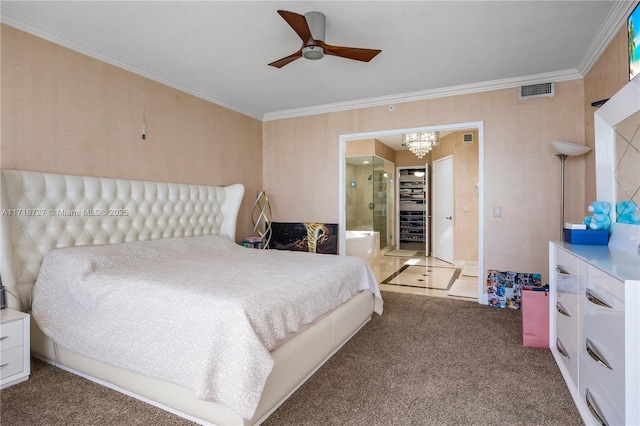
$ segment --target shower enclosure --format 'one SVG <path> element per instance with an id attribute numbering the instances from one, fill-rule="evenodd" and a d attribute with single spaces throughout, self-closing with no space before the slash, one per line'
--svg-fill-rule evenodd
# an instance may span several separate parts
<path id="1" fill-rule="evenodd" d="M 394 228 L 394 163 L 376 156 L 346 157 L 346 168 L 345 172 L 346 182 L 346 222 L 347 230 L 354 231 L 377 231 L 379 235 L 379 244 L 378 251 L 395 245 L 393 232 Z"/>

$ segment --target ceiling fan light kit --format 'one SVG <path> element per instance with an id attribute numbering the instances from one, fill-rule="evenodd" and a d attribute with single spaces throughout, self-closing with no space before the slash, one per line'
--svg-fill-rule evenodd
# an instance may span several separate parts
<path id="1" fill-rule="evenodd" d="M 325 56 L 324 55 L 324 49 L 318 46 L 307 46 L 302 49 L 302 53 L 305 58 L 307 59 L 314 60 L 320 59 Z"/>
<path id="2" fill-rule="evenodd" d="M 312 60 L 317 60 L 322 58 L 326 55 L 336 56 L 366 62 L 368 62 L 381 52 L 382 50 L 357 48 L 340 46 L 333 46 L 324 42 L 325 36 L 325 15 L 320 12 L 308 12 L 304 15 L 299 14 L 283 10 L 278 10 L 278 12 L 299 36 L 302 41 L 302 46 L 297 52 L 273 62 L 268 65 L 280 68 L 297 59 L 302 57 Z"/>

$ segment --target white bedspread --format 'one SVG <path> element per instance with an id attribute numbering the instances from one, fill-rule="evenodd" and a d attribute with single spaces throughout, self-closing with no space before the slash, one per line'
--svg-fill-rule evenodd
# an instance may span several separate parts
<path id="1" fill-rule="evenodd" d="M 77 353 L 115 366 L 172 382 L 192 389 L 198 398 L 222 403 L 247 418 L 252 418 L 273 365 L 270 353 L 278 340 L 338 306 L 362 289 L 370 291 L 376 296 L 375 311 L 382 314 L 382 301 L 375 276 L 364 261 L 353 257 L 243 248 L 224 237 L 202 237 L 165 239 L 112 245 L 75 247 L 51 250 L 46 254 L 34 289 L 33 316 L 45 334 L 58 344 Z"/>

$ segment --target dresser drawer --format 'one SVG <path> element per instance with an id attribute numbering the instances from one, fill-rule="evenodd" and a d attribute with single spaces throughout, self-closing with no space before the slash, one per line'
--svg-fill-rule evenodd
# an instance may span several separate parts
<path id="1" fill-rule="evenodd" d="M 574 277 L 578 275 L 578 259 L 573 255 L 567 252 L 562 249 L 558 248 L 555 255 L 555 261 L 557 276 Z"/>
<path id="2" fill-rule="evenodd" d="M 574 384 L 578 385 L 578 366 L 579 352 L 577 344 L 574 340 L 574 335 L 568 332 L 565 328 L 560 325 L 557 325 L 556 332 L 556 348 L 561 357 L 561 359 L 568 371 Z"/>
<path id="3" fill-rule="evenodd" d="M 565 328 L 567 332 L 569 332 L 574 340 L 578 341 L 579 337 L 580 315 L 578 303 L 573 297 L 557 293 L 555 307 L 551 307 L 555 310 L 556 323 Z"/>
<path id="4" fill-rule="evenodd" d="M 30 373 L 30 334 L 29 315 L 25 313 L 10 309 L 1 309 L 0 315 L 0 389 L 3 389 L 14 384 L 27 380 Z"/>
<path id="5" fill-rule="evenodd" d="M 595 267 L 589 266 L 590 282 L 589 286 L 597 289 L 601 289 L 611 294 L 615 298 L 622 302 L 624 302 L 625 295 L 624 284 L 623 282 L 602 271 Z"/>
<path id="6" fill-rule="evenodd" d="M 625 312 L 624 289 L 623 283 L 603 273 L 596 268 L 590 267 L 589 271 L 591 278 L 584 291 L 580 301 L 584 318 L 590 317 L 590 324 L 596 324 L 607 334 L 611 336 L 618 345 L 624 347 L 625 337 Z"/>
<path id="7" fill-rule="evenodd" d="M 624 412 L 625 378 L 625 353 L 624 348 L 617 343 L 611 334 L 601 329 L 592 316 L 585 316 L 584 321 L 583 336 L 583 340 L 580 347 L 582 357 L 581 361 L 588 365 L 596 378 L 604 387 L 611 398 L 618 406 L 621 411 Z"/>
<path id="8" fill-rule="evenodd" d="M 625 425 L 624 413 L 605 390 L 602 384 L 598 381 L 589 364 L 587 359 L 588 355 L 583 354 L 580 359 L 579 382 L 580 396 L 583 403 L 585 403 L 590 412 L 592 422 L 586 421 L 587 424 L 601 424 L 594 413 L 594 411 L 599 415 L 606 424 L 611 426 L 618 425 Z"/>
<path id="9" fill-rule="evenodd" d="M 0 351 L 4 351 L 15 347 L 24 345 L 23 337 L 24 333 L 23 326 L 24 328 L 24 322 L 21 320 L 14 321 L 10 321 L 3 323 L 0 327 Z"/>
<path id="10" fill-rule="evenodd" d="M 4 379 L 11 376 L 18 374 L 24 371 L 24 350 L 23 346 L 19 346 L 6 350 L 0 352 L 0 379 Z"/>
<path id="11" fill-rule="evenodd" d="M 579 280 L 578 275 L 570 275 L 560 272 L 556 271 L 555 274 L 556 292 L 559 296 L 570 297 L 576 300 L 576 303 L 579 299 Z"/>

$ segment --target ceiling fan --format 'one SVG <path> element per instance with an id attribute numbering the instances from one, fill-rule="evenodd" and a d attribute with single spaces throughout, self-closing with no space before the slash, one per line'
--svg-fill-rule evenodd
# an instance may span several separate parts
<path id="1" fill-rule="evenodd" d="M 325 34 L 325 15 L 320 12 L 309 12 L 303 15 L 288 11 L 282 10 L 278 10 L 278 12 L 300 37 L 302 41 L 302 46 L 297 52 L 273 62 L 268 65 L 280 68 L 297 59 L 303 57 L 313 60 L 321 59 L 325 54 L 330 55 L 367 62 L 374 58 L 382 50 L 337 46 L 329 45 L 324 42 Z"/>

